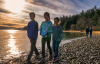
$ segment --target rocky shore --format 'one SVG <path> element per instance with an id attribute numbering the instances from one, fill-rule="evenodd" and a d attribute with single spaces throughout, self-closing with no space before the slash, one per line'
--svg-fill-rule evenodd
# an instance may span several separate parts
<path id="1" fill-rule="evenodd" d="M 61 57 L 59 57 L 57 62 L 53 63 L 52 62 L 52 61 L 48 59 L 49 54 L 48 50 L 45 51 L 46 55 L 45 53 L 46 59 L 47 60 L 43 63 L 41 63 L 39 62 L 42 56 L 41 54 L 41 50 L 40 53 L 40 58 L 36 60 L 35 60 L 34 56 L 35 57 L 34 53 L 31 60 L 31 63 L 29 64 L 100 64 L 100 35 L 93 35 L 92 39 L 91 37 L 86 38 L 88 37 L 85 38 L 76 40 L 69 43 L 67 43 L 59 47 L 59 56 Z M 27 53 L 23 53 L 25 54 L 21 56 L 22 57 L 11 59 L 12 60 L 7 60 L 3 61 L 1 58 L 0 64 L 26 64 L 25 60 L 27 59 L 28 51 Z"/>

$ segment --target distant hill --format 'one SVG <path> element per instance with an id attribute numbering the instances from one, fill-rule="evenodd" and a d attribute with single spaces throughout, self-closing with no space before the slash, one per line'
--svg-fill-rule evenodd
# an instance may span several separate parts
<path id="1" fill-rule="evenodd" d="M 26 25 L 23 29 L 23 30 L 27 30 L 27 26 Z"/>
<path id="2" fill-rule="evenodd" d="M 98 30 L 96 31 L 100 30 L 100 7 L 98 8 L 97 8 L 96 4 L 93 8 L 86 11 L 82 10 L 83 11 L 79 14 L 66 16 L 63 15 L 63 17 L 60 17 L 61 21 L 61 25 L 63 28 L 63 30 L 85 30 L 86 26 L 92 27 L 93 30 Z"/>
<path id="3" fill-rule="evenodd" d="M 11 29 L 18 30 L 22 30 L 22 28 L 20 28 L 8 27 L 0 26 L 0 29 Z"/>

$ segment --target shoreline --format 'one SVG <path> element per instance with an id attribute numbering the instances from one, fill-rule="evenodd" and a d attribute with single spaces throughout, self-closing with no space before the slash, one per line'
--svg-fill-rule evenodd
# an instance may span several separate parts
<path id="1" fill-rule="evenodd" d="M 65 45 L 63 44 L 69 43 L 75 41 L 79 39 L 86 38 L 86 36 L 81 36 L 83 37 L 80 37 L 69 39 L 61 41 L 61 44 L 59 45 Z M 90 36 L 90 35 L 89 34 L 89 36 Z"/>
<path id="2" fill-rule="evenodd" d="M 86 63 L 87 64 L 92 62 L 93 64 L 95 62 L 99 64 L 100 62 L 98 60 L 100 59 L 100 55 L 97 54 L 96 57 L 95 55 L 96 53 L 93 51 L 91 51 L 95 49 L 94 47 L 95 43 L 99 44 L 99 45 L 95 45 L 98 46 L 100 45 L 100 43 L 100 41 L 99 43 L 100 39 L 99 41 L 100 35 L 96 35 L 94 34 L 92 38 L 88 37 L 88 38 L 84 36 L 82 37 L 75 38 L 63 41 L 64 42 L 60 42 L 63 44 L 60 44 L 59 50 L 59 54 L 60 56 L 59 61 L 55 62 L 57 63 L 61 63 L 59 64 L 66 63 L 74 63 L 72 64 L 79 63 Z M 17 64 L 17 63 L 21 64 L 25 64 L 25 62 L 24 62 L 27 58 L 28 52 L 24 52 L 22 56 L 20 57 L 7 60 L 6 59 L 3 63 L 7 63 L 7 64 L 9 63 L 13 63 Z M 47 63 L 53 64 L 51 60 L 48 60 L 49 53 L 47 52 L 50 50 L 45 50 L 46 56 L 46 62 L 44 63 L 46 63 L 49 64 Z M 34 59 L 35 55 L 34 53 L 31 60 L 33 64 L 34 63 L 41 64 L 39 62 Z M 41 59 L 41 55 L 40 54 L 40 58 L 39 61 Z M 100 49 L 100 48 L 95 47 L 97 48 L 96 49 Z M 95 60 L 96 61 L 91 61 L 91 60 Z M 39 53 L 41 54 L 41 50 Z M 98 52 L 99 54 L 100 54 L 100 52 Z M 88 60 L 87 58 L 88 56 Z M 91 48 L 92 47 L 94 48 Z M 93 59 L 94 58 L 96 59 Z M 0 62 L 1 63 L 3 62 Z"/>
<path id="3" fill-rule="evenodd" d="M 87 33 L 85 31 L 81 31 L 71 30 L 65 30 L 67 31 L 63 30 L 63 32 L 74 32 L 83 33 Z M 100 31 L 94 31 L 91 33 L 96 34 L 100 34 Z"/>
<path id="4" fill-rule="evenodd" d="M 8 58 L 4 57 L 0 57 L 0 62 L 4 62 L 3 61 L 7 62 L 14 59 L 15 58 L 16 59 L 22 56 L 28 56 L 29 51 L 25 52 L 19 53 L 21 54 L 17 57 L 12 57 L 12 56 Z M 86 36 L 81 36 L 83 37 L 80 37 L 69 39 L 61 41 L 61 44 L 58 46 L 63 46 L 64 44 L 69 43 L 78 39 L 86 38 L 84 37 Z M 38 51 L 41 52 L 40 48 L 39 47 Z M 47 50 L 47 47 L 45 47 L 45 50 Z M 33 55 L 35 56 L 34 53 Z M 16 54 L 16 56 L 17 56 L 17 55 Z M 3 60 L 2 61 L 2 59 L 3 59 Z"/>

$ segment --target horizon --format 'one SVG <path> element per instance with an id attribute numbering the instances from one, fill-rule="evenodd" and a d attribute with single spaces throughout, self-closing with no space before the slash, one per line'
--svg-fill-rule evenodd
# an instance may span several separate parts
<path id="1" fill-rule="evenodd" d="M 71 0 L 66 0 L 68 1 L 64 0 L 63 1 L 59 0 L 54 0 L 56 1 L 51 0 L 49 1 L 45 0 L 39 1 L 41 0 L 8 0 L 10 1 L 6 0 L 0 0 L 1 9 L 0 10 L 0 16 L 1 14 L 0 21 L 0 27 L 3 28 L 1 27 L 5 28 L 9 28 L 11 27 L 16 29 L 17 28 L 23 28 L 23 27 L 28 25 L 26 24 L 30 21 L 29 14 L 31 12 L 35 12 L 36 16 L 35 20 L 37 21 L 39 25 L 46 19 L 43 18 L 43 14 L 44 12 L 48 12 L 50 13 L 51 21 L 53 21 L 53 18 L 56 17 L 62 17 L 63 15 L 66 16 L 73 15 L 74 13 L 74 15 L 79 13 L 83 10 L 85 11 L 90 9 L 94 7 L 96 5 L 98 7 L 100 7 L 99 0 L 95 0 L 97 1 L 93 0 L 92 1 L 90 0 L 80 0 L 82 1 L 78 0 L 77 1 Z"/>

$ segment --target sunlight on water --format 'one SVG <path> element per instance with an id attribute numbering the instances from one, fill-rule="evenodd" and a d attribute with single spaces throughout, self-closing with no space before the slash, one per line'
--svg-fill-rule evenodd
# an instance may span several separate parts
<path id="1" fill-rule="evenodd" d="M 8 51 L 12 53 L 10 54 L 15 54 L 13 55 L 19 54 L 18 49 L 15 44 L 16 43 L 14 39 L 9 39 L 9 44 L 8 45 L 11 49 Z"/>
<path id="2" fill-rule="evenodd" d="M 19 31 L 17 30 L 7 30 L 8 33 L 10 33 L 10 37 L 8 41 L 8 45 L 7 46 L 11 49 L 6 52 L 10 52 L 10 54 L 5 56 L 7 57 L 5 58 L 15 57 L 19 57 L 21 52 L 19 52 L 19 50 L 17 46 L 16 45 L 16 40 L 12 38 L 14 38 L 13 34 L 17 32 L 15 31 Z"/>
<path id="3" fill-rule="evenodd" d="M 17 33 L 15 32 L 20 30 L 6 30 L 7 32 L 12 34 L 15 33 Z"/>

